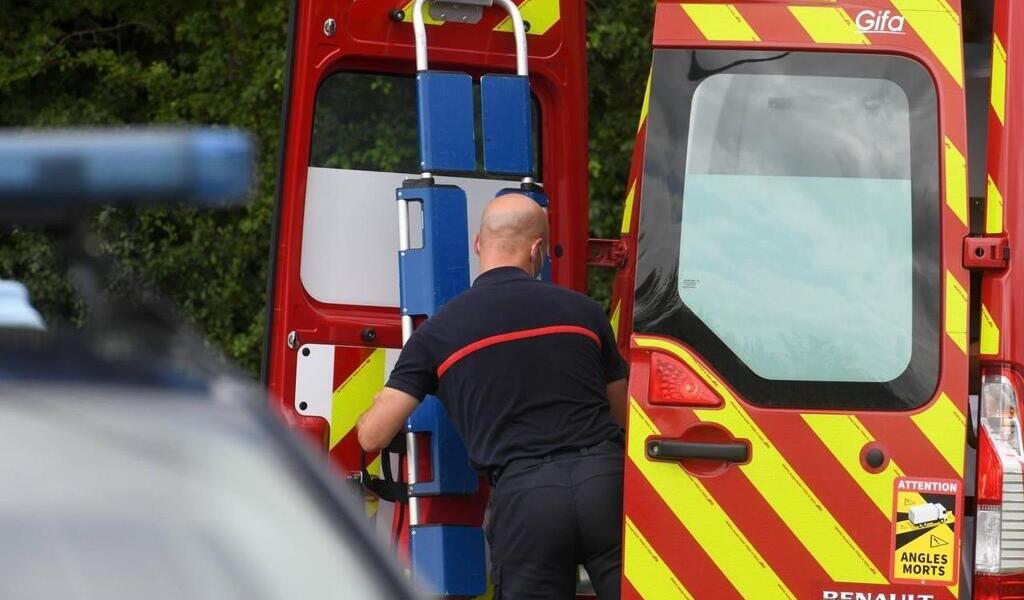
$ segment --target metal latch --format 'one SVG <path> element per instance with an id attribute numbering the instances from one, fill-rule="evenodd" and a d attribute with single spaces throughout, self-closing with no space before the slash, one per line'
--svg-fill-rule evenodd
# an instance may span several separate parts
<path id="1" fill-rule="evenodd" d="M 478 24 L 482 18 L 484 7 L 489 7 L 493 5 L 493 0 L 451 0 L 447 1 L 431 1 L 428 8 L 431 18 L 439 21 L 472 24 Z"/>
<path id="2" fill-rule="evenodd" d="M 616 269 L 625 267 L 628 255 L 628 247 L 625 239 L 602 239 L 592 238 L 588 240 L 588 247 L 587 266 L 603 268 L 614 268 Z"/>
<path id="3" fill-rule="evenodd" d="M 963 253 L 963 264 L 966 269 L 1001 270 L 1007 268 L 1010 256 L 1010 250 L 1008 240 L 1005 235 L 991 235 L 989 236 L 968 236 L 964 238 Z"/>

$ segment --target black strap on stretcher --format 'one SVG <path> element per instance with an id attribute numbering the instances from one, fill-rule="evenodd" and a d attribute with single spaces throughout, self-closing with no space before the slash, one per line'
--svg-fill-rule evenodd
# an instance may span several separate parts
<path id="1" fill-rule="evenodd" d="M 399 434 L 389 446 L 381 450 L 380 454 L 381 470 L 381 477 L 372 476 L 368 471 L 367 455 L 365 451 L 360 450 L 360 482 L 366 490 L 382 500 L 393 503 L 398 502 L 404 503 L 408 501 L 408 486 L 404 482 L 396 481 L 392 470 L 391 459 L 392 454 L 401 455 L 404 451 L 404 435 Z"/>

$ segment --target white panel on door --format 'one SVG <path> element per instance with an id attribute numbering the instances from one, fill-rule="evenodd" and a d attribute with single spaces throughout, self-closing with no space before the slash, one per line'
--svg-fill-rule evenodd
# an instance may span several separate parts
<path id="1" fill-rule="evenodd" d="M 398 246 L 398 222 L 395 192 L 405 179 L 416 176 L 408 174 L 309 167 L 308 172 L 302 242 L 300 275 L 304 288 L 314 298 L 321 303 L 386 307 L 397 307 L 399 295 L 397 250 Z M 512 181 L 438 176 L 437 183 L 460 186 L 467 194 L 468 204 L 467 244 L 470 250 L 470 271 L 473 278 L 479 271 L 478 258 L 472 250 L 472 238 L 478 229 L 482 210 L 498 190 L 518 185 Z M 422 228 L 422 218 L 413 210 L 411 228 Z M 420 236 L 413 234 L 413 242 Z"/>
<path id="2" fill-rule="evenodd" d="M 321 417 L 331 422 L 334 409 L 333 405 L 336 388 L 343 381 L 336 381 L 335 370 L 335 362 L 336 350 L 345 347 L 328 344 L 307 344 L 300 347 L 296 355 L 296 373 L 294 402 L 296 411 L 303 415 Z M 373 394 L 384 386 L 400 354 L 400 349 L 389 349 L 383 350 L 383 377 L 374 383 L 380 387 L 373 388 Z M 359 348 L 348 348 L 354 351 Z M 347 377 L 352 374 L 343 374 Z"/>
<path id="3" fill-rule="evenodd" d="M 332 405 L 335 352 L 335 345 L 307 344 L 301 347 L 297 354 L 295 393 L 294 397 L 295 407 L 300 414 L 308 416 L 318 416 L 330 421 L 332 413 Z"/>

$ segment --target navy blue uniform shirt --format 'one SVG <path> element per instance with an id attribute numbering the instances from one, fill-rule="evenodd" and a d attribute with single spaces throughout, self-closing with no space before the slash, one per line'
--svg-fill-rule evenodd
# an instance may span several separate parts
<path id="1" fill-rule="evenodd" d="M 525 271 L 516 267 L 500 267 L 481 274 L 470 289 L 448 302 L 438 313 L 417 329 L 406 345 L 386 385 L 422 400 L 428 393 L 439 397 L 468 446 L 471 461 L 478 470 L 493 471 L 516 459 L 541 457 L 567 450 L 588 447 L 621 436 L 621 429 L 612 419 L 605 385 L 625 377 L 627 368 L 619 353 L 606 315 L 596 302 L 581 294 L 531 278 Z"/>

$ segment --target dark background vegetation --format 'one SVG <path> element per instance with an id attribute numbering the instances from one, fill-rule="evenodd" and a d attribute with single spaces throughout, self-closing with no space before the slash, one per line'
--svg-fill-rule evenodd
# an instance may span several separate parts
<path id="1" fill-rule="evenodd" d="M 168 295 L 208 340 L 255 374 L 259 367 L 264 323 L 265 296 L 287 33 L 288 0 L 60 0 L 35 0 L 6 4 L 0 15 L 0 126 L 37 127 L 149 123 L 178 124 L 187 123 L 232 125 L 251 131 L 258 143 L 260 182 L 253 201 L 244 208 L 218 212 L 104 209 L 94 219 L 103 247 L 117 259 L 115 286 L 150 286 Z M 650 61 L 651 0 L 588 1 L 589 23 L 591 230 L 598 237 L 617 236 L 633 141 Z M 49 320 L 81 321 L 84 312 L 64 276 L 62 263 L 51 236 L 42 230 L 0 231 L 0 277 L 17 279 L 29 286 L 33 302 Z M 593 293 L 601 299 L 607 296 L 606 278 L 594 277 Z"/>

